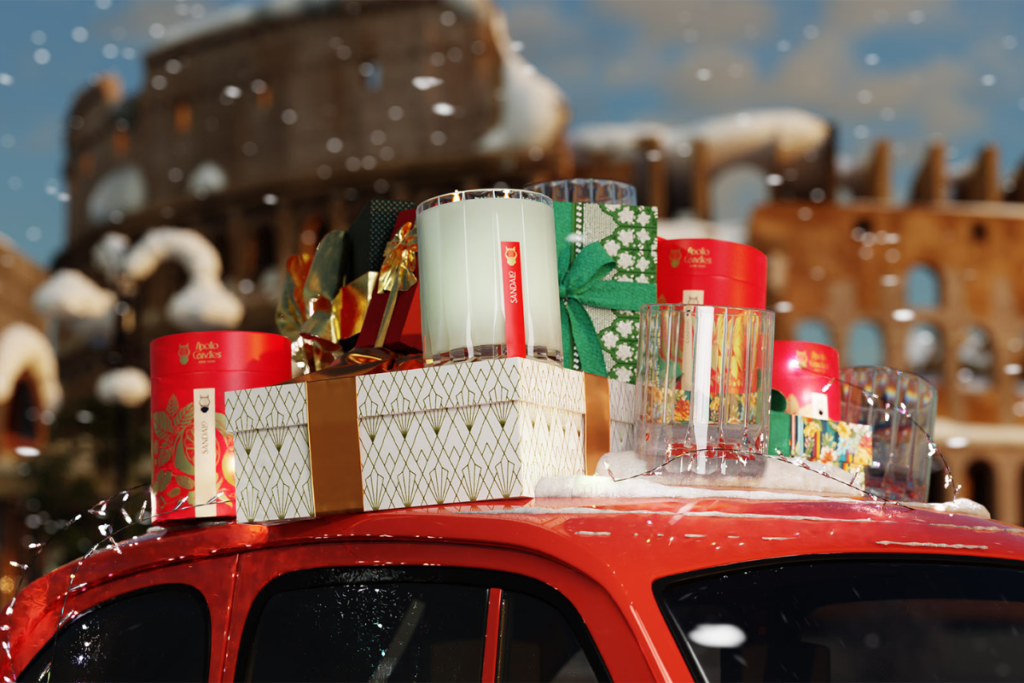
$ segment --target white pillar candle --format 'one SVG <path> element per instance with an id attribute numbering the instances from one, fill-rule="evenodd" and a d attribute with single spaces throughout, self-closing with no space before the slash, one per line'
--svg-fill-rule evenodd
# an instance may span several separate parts
<path id="1" fill-rule="evenodd" d="M 424 356 L 434 361 L 507 356 L 505 306 L 506 253 L 501 243 L 519 243 L 517 266 L 522 275 L 519 290 L 522 298 L 526 356 L 562 361 L 561 334 L 553 202 L 543 195 L 519 190 L 492 189 L 452 193 L 423 202 L 417 209 L 420 292 Z"/>

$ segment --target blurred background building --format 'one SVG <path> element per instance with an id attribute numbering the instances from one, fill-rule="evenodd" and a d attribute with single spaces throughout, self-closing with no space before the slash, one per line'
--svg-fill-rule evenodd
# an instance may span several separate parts
<path id="1" fill-rule="evenodd" d="M 901 137 L 878 141 L 862 163 L 852 165 L 839 151 L 852 126 L 831 105 L 842 93 L 818 97 L 804 109 L 785 106 L 793 93 L 814 92 L 812 68 L 832 69 L 825 85 L 861 77 L 826 51 L 852 45 L 857 3 L 837 3 L 818 24 L 804 25 L 801 69 L 760 74 L 742 58 L 711 70 L 711 57 L 696 51 L 663 94 L 710 104 L 685 111 L 715 115 L 683 124 L 651 122 L 601 123 L 588 116 L 593 102 L 574 76 L 605 62 L 625 32 L 591 37 L 589 53 L 568 55 L 557 75 L 584 122 L 569 129 L 573 111 L 562 89 L 525 59 L 500 7 L 487 0 L 295 0 L 227 5 L 207 13 L 200 2 L 163 3 L 184 19 L 177 23 L 143 22 L 153 40 L 143 54 L 141 85 L 129 91 L 115 73 L 102 73 L 73 96 L 61 124 L 66 190 L 46 191 L 67 204 L 67 240 L 50 276 L 0 241 L 0 491 L 5 521 L 0 556 L 80 510 L 117 487 L 148 481 L 149 435 L 144 377 L 152 338 L 190 328 L 167 314 L 167 303 L 186 286 L 196 263 L 211 264 L 207 251 L 181 252 L 129 287 L 101 257 L 142 243 L 157 227 L 176 226 L 197 230 L 223 267 L 210 272 L 242 306 L 241 328 L 271 331 L 286 257 L 313 248 L 327 231 L 347 228 L 369 197 L 418 200 L 456 189 L 509 185 L 576 175 L 619 179 L 637 185 L 641 203 L 658 206 L 662 236 L 747 240 L 769 254 L 769 298 L 777 314 L 777 336 L 829 343 L 840 349 L 844 365 L 885 364 L 920 372 L 940 387 L 940 417 L 936 438 L 964 494 L 986 504 L 1000 520 L 1024 523 L 1024 252 L 1014 238 L 1024 218 L 1024 189 L 1001 183 L 997 149 L 985 148 L 971 164 L 949 164 L 953 151 L 937 145 L 926 151 L 909 184 L 894 167 L 906 150 Z M 754 41 L 766 3 L 732 3 L 728 20 L 708 12 L 716 3 L 689 3 L 673 18 L 686 45 L 723 40 Z M 505 4 L 542 55 L 581 39 L 544 5 Z M 877 97 L 881 120 L 900 122 L 890 101 L 901 100 L 899 114 L 921 108 L 912 95 L 871 73 L 872 85 L 848 93 L 863 107 Z M 675 3 L 604 3 L 596 13 L 635 14 L 652 49 L 663 46 L 662 14 Z M 55 340 L 65 400 L 46 368 L 46 344 L 24 344 L 26 334 Z M 724 84 L 744 93 L 779 90 L 780 78 L 792 87 L 768 98 L 771 108 L 747 110 Z M 607 101 L 630 91 L 649 65 L 644 63 L 597 95 Z M 799 51 L 792 36 L 772 41 L 759 57 L 767 64 Z M 116 392 L 97 391 L 112 369 L 137 369 Z M 55 39 L 31 33 L 36 65 L 47 63 Z M 5 338 L 42 355 L 12 360 L 3 351 Z M 898 13 L 875 9 L 869 25 L 891 27 Z M 909 9 L 908 25 L 921 26 L 925 10 Z M 131 50 L 108 42 L 101 48 L 106 56 Z M 135 12 L 155 12 L 159 3 L 133 3 Z M 38 310 L 58 311 L 48 321 L 32 310 L 33 291 Z M 89 33 L 76 26 L 70 36 L 80 45 Z M 951 496 L 935 478 L 932 497 Z M 929 105 L 928 110 L 964 114 L 955 107 Z M 862 58 L 869 67 L 882 59 L 873 50 Z M 857 140 L 869 140 L 868 127 L 857 125 Z M 825 43 L 826 23 L 839 33 Z M 10 75 L 0 70 L 0 86 L 10 85 Z M 998 49 L 1017 49 L 1007 36 Z M 573 9 L 571 25 L 586 19 Z M 996 82 L 986 73 L 981 88 Z"/>

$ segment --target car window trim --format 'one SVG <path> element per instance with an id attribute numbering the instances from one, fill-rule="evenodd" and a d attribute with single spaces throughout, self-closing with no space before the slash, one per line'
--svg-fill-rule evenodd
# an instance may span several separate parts
<path id="1" fill-rule="evenodd" d="M 814 563 L 848 563 L 888 561 L 904 562 L 908 564 L 967 564 L 1024 569 L 1023 561 L 967 555 L 920 553 L 884 553 L 846 553 L 822 555 L 808 555 L 767 558 L 721 566 L 717 566 L 668 576 L 657 579 L 651 584 L 656 602 L 694 681 L 708 681 L 696 656 L 684 635 L 683 630 L 665 601 L 665 591 L 673 586 L 746 570 Z"/>
<path id="2" fill-rule="evenodd" d="M 110 606 L 124 600 L 133 598 L 150 593 L 162 592 L 171 589 L 181 590 L 186 593 L 190 593 L 197 597 L 203 608 L 203 625 L 206 642 L 203 668 L 208 678 L 210 669 L 212 654 L 212 631 L 210 609 L 204 593 L 192 585 L 176 583 L 154 585 L 126 592 L 92 606 L 78 614 L 55 632 L 40 648 L 32 657 L 28 664 L 15 676 L 15 680 L 19 680 L 25 671 L 31 670 L 36 663 L 38 658 L 50 648 L 55 647 L 57 640 L 77 623 L 96 611 Z"/>
<path id="3" fill-rule="evenodd" d="M 485 639 L 489 630 L 492 589 L 518 591 L 547 602 L 566 620 L 577 639 L 599 682 L 610 683 L 611 678 L 591 634 L 579 612 L 569 599 L 554 587 L 524 575 L 484 569 L 457 567 L 336 566 L 294 571 L 272 579 L 259 592 L 250 604 L 238 646 L 233 681 L 244 682 L 260 617 L 269 599 L 282 591 L 364 582 L 371 583 L 428 583 L 480 587 L 488 590 L 488 610 L 485 625 Z M 482 673 L 482 680 L 496 680 L 497 669 L 488 673 L 485 669 Z M 381 570 L 386 576 L 366 576 L 373 570 Z M 486 655 L 483 666 L 487 666 Z"/>

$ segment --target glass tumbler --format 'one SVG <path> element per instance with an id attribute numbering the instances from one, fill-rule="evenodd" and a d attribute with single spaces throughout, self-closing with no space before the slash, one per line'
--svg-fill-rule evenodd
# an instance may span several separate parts
<path id="1" fill-rule="evenodd" d="M 843 369 L 840 376 L 842 386 L 841 420 L 872 426 L 872 465 L 865 471 L 865 485 L 870 493 L 890 500 L 927 501 L 931 467 L 930 444 L 935 425 L 937 406 L 937 389 L 921 376 L 892 368 L 864 366 Z"/>
<path id="2" fill-rule="evenodd" d="M 539 193 L 507 189 L 484 189 L 446 194 L 426 201 L 417 206 L 420 294 L 424 358 L 433 363 L 505 357 L 528 357 L 562 363 L 562 337 L 553 204 L 552 199 Z"/>
<path id="3" fill-rule="evenodd" d="M 584 178 L 575 178 L 542 182 L 527 185 L 526 189 L 546 195 L 556 201 L 582 203 L 637 205 L 637 192 L 634 186 L 620 181 Z"/>
<path id="4" fill-rule="evenodd" d="M 756 476 L 762 473 L 769 432 L 774 313 L 765 310 L 681 304 L 650 304 L 641 311 L 635 418 L 639 451 L 649 470 L 661 467 L 660 474 L 685 475 L 678 483 L 694 483 L 694 476 L 710 483 L 718 476 Z"/>

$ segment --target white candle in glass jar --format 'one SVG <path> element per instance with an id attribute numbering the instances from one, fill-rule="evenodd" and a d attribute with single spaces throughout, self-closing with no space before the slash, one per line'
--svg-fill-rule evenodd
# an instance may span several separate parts
<path id="1" fill-rule="evenodd" d="M 519 265 L 522 277 L 523 321 L 527 356 L 562 361 L 562 345 L 553 202 L 543 195 L 519 190 L 472 190 L 443 196 L 422 203 L 417 210 L 420 293 L 424 356 L 434 362 L 507 355 L 504 292 L 504 242 L 519 242 Z"/>

